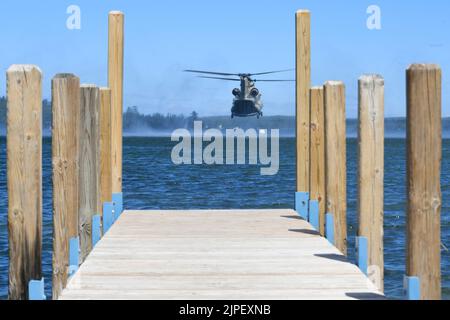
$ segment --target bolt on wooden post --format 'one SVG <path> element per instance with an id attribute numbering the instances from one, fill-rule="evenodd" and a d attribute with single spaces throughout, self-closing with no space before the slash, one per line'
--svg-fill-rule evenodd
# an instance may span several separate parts
<path id="1" fill-rule="evenodd" d="M 420 282 L 420 298 L 427 300 L 436 300 L 441 299 L 441 271 L 440 267 L 441 257 L 441 232 L 440 228 L 441 208 L 442 203 L 440 181 L 442 150 L 442 120 L 441 116 L 442 100 L 442 91 L 441 86 L 442 80 L 441 69 L 438 65 L 414 64 L 409 67 L 406 73 L 407 81 L 407 192 L 408 199 L 407 210 L 407 276 L 418 277 Z"/>
<path id="2" fill-rule="evenodd" d="M 79 224 L 80 246 L 80 262 L 84 261 L 92 249 L 92 219 L 94 215 L 99 215 L 102 210 L 102 206 L 100 200 L 100 125 L 99 121 L 100 103 L 99 88 L 94 85 L 81 85 L 80 95 L 81 99 L 80 145 L 79 164 L 80 162 L 79 179 Z"/>
<path id="3" fill-rule="evenodd" d="M 296 209 L 303 218 L 307 218 L 308 214 L 308 206 L 310 187 L 310 177 L 309 173 L 310 167 L 310 115 L 309 106 L 310 102 L 311 70 L 310 62 L 311 58 L 310 47 L 310 12 L 305 10 L 301 10 L 296 13 L 296 157 L 297 161 L 296 163 L 297 179 Z"/>
<path id="4" fill-rule="evenodd" d="M 38 67 L 30 65 L 12 65 L 7 72 L 7 156 L 8 202 L 9 256 L 9 298 L 13 300 L 28 300 L 28 285 L 31 280 L 42 280 L 42 263 L 41 259 L 42 249 L 42 73 Z"/>
<path id="5" fill-rule="evenodd" d="M 111 139 L 112 147 L 112 193 L 122 193 L 122 127 L 123 105 L 123 79 L 124 45 L 124 15 L 122 12 L 114 11 L 109 14 L 108 69 L 108 85 L 111 90 L 111 110 L 112 120 L 111 125 L 112 135 Z"/>
<path id="6" fill-rule="evenodd" d="M 310 95 L 311 130 L 310 131 L 310 152 L 311 156 L 310 160 L 310 187 L 311 191 L 310 198 L 314 201 L 318 201 L 319 215 L 319 232 L 323 237 L 325 234 L 325 220 L 326 206 L 325 165 L 325 131 L 324 98 L 324 91 L 323 86 L 311 88 Z"/>
<path id="7" fill-rule="evenodd" d="M 359 89 L 359 102 L 358 117 L 359 121 L 358 138 L 359 145 L 358 160 L 358 217 L 359 223 L 358 236 L 366 238 L 368 243 L 367 252 L 367 273 L 369 277 L 380 290 L 383 291 L 384 275 L 383 237 L 384 233 L 383 228 L 384 204 L 384 79 L 377 75 L 365 75 L 360 78 L 358 83 Z"/>
<path id="8" fill-rule="evenodd" d="M 67 284 L 69 264 L 69 241 L 73 238 L 78 238 L 78 219 L 79 201 L 78 197 L 79 187 L 79 156 L 80 136 L 79 132 L 80 124 L 80 79 L 72 74 L 57 74 L 52 81 L 52 153 L 53 175 L 53 223 L 54 227 L 53 246 L 53 299 L 57 299 Z"/>
<path id="9" fill-rule="evenodd" d="M 347 188 L 346 183 L 346 124 L 345 101 L 345 88 L 344 83 L 337 81 L 329 81 L 325 83 L 324 90 L 325 119 L 326 151 L 326 190 L 327 212 L 333 215 L 334 219 L 334 236 L 335 246 L 345 255 L 347 255 L 347 225 L 346 212 L 347 208 L 346 199 Z"/>

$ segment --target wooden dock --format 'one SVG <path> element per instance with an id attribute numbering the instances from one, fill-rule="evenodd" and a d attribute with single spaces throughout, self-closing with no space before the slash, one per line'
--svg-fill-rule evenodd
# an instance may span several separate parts
<path id="1" fill-rule="evenodd" d="M 310 224 L 300 218 L 294 210 L 248 210 L 219 211 L 209 210 L 205 211 L 125 211 L 110 230 L 92 251 L 78 271 L 72 278 L 59 298 L 72 300 L 149 299 L 163 300 L 180 299 L 260 300 L 313 299 L 384 299 L 382 295 L 356 265 L 351 263 L 332 245 L 315 231 Z"/>

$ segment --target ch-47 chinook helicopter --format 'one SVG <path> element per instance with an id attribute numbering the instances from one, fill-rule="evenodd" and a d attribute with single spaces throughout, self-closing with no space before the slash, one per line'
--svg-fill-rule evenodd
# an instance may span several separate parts
<path id="1" fill-rule="evenodd" d="M 199 78 L 215 79 L 220 80 L 240 82 L 240 88 L 233 89 L 232 93 L 234 97 L 231 113 L 231 117 L 248 117 L 255 116 L 259 118 L 264 115 L 262 111 L 263 107 L 263 104 L 260 91 L 256 88 L 255 83 L 258 82 L 292 82 L 296 80 L 253 79 L 254 76 L 258 76 L 283 72 L 292 71 L 295 69 L 284 70 L 256 73 L 251 74 L 249 73 L 239 73 L 235 74 L 231 73 L 214 72 L 195 70 L 185 70 L 183 71 L 200 74 L 204 74 Z M 205 76 L 207 75 L 215 75 L 213 76 Z M 239 78 L 232 78 L 237 77 Z"/>

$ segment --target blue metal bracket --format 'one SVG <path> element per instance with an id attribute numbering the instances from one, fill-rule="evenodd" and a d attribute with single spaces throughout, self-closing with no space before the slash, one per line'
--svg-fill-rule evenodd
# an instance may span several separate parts
<path id="1" fill-rule="evenodd" d="M 79 244 L 79 238 L 77 237 L 75 238 L 71 238 L 69 242 L 69 272 L 68 276 L 71 277 L 78 271 L 79 265 L 79 253 L 80 249 Z"/>
<path id="2" fill-rule="evenodd" d="M 356 237 L 356 250 L 357 264 L 361 270 L 364 274 L 368 275 L 368 238 L 366 237 Z"/>
<path id="3" fill-rule="evenodd" d="M 114 223 L 113 212 L 113 208 L 114 206 L 112 202 L 105 202 L 103 205 L 103 234 L 106 234 Z"/>
<path id="4" fill-rule="evenodd" d="M 312 226 L 313 226 L 318 232 L 320 227 L 319 224 L 319 201 L 317 200 L 311 200 L 309 203 L 309 221 Z"/>
<path id="5" fill-rule="evenodd" d="M 331 244 L 335 245 L 334 232 L 334 218 L 333 214 L 329 213 L 327 213 L 326 216 L 325 233 L 326 237 Z"/>
<path id="6" fill-rule="evenodd" d="M 119 218 L 123 211 L 123 193 L 114 193 L 112 196 L 112 201 L 114 205 L 114 221 L 115 221 Z"/>
<path id="7" fill-rule="evenodd" d="M 295 197 L 295 209 L 298 214 L 305 220 L 308 220 L 308 216 L 309 208 L 308 209 L 309 203 L 309 193 L 305 192 L 296 192 Z"/>
<path id="8" fill-rule="evenodd" d="M 102 228 L 101 227 L 101 216 L 99 215 L 95 215 L 92 219 L 92 247 L 95 247 L 98 242 L 100 241 L 101 237 Z"/>
<path id="9" fill-rule="evenodd" d="M 404 279 L 404 288 L 405 298 L 408 300 L 420 300 L 421 296 L 420 289 L 420 281 L 419 277 L 409 276 L 405 276 Z"/>
<path id="10" fill-rule="evenodd" d="M 45 291 L 44 280 L 43 278 L 40 280 L 32 280 L 29 282 L 28 289 L 28 296 L 29 300 L 40 301 L 46 300 Z"/>

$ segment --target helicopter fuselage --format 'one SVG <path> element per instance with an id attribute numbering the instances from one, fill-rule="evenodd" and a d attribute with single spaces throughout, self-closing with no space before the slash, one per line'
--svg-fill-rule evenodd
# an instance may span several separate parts
<path id="1" fill-rule="evenodd" d="M 240 89 L 236 88 L 232 92 L 234 96 L 233 104 L 231 112 L 233 117 L 244 117 L 257 116 L 258 118 L 262 116 L 263 103 L 261 98 L 261 94 L 257 88 L 256 89 L 255 82 L 248 76 L 244 75 L 240 77 L 241 83 Z"/>
<path id="2" fill-rule="evenodd" d="M 254 76 L 260 76 L 283 72 L 292 71 L 295 69 L 286 69 L 288 70 L 283 70 L 255 73 L 230 73 L 194 70 L 183 70 L 186 72 L 201 74 L 200 78 L 214 79 L 219 80 L 240 82 L 240 88 L 235 88 L 232 92 L 234 97 L 233 104 L 231 111 L 231 117 L 246 117 L 257 116 L 259 119 L 263 114 L 262 112 L 263 104 L 260 91 L 255 87 L 255 82 L 292 82 L 296 80 L 255 79 Z"/>

